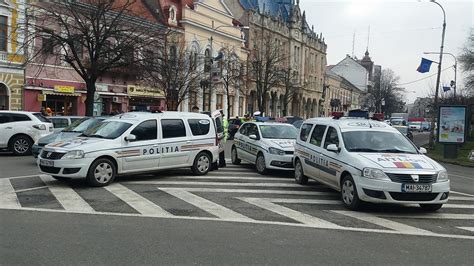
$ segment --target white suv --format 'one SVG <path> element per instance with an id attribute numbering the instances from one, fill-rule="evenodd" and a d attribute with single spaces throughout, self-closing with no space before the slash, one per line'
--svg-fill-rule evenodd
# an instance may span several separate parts
<path id="1" fill-rule="evenodd" d="M 30 154 L 33 143 L 42 137 L 53 133 L 53 124 L 46 118 L 39 113 L 34 112 L 14 111 L 0 111 L 0 149 L 7 149 L 11 151 L 16 155 L 25 155 Z"/>

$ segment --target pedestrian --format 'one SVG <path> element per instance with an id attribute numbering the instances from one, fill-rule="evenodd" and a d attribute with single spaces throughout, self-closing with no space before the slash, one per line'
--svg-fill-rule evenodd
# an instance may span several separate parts
<path id="1" fill-rule="evenodd" d="M 51 108 L 49 107 L 48 106 L 45 110 L 46 114 L 46 116 L 52 116 L 53 114 L 53 112 Z"/>
<path id="2" fill-rule="evenodd" d="M 194 105 L 191 110 L 191 111 L 195 113 L 199 113 L 199 107 L 198 107 L 195 105 Z"/>

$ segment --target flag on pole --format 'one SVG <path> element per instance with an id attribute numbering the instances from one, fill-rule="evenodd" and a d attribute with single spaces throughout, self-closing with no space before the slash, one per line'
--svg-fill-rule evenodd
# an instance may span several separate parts
<path id="1" fill-rule="evenodd" d="M 422 58 L 420 65 L 417 69 L 417 71 L 421 73 L 425 73 L 430 71 L 431 64 L 434 62 L 425 58 Z"/>
<path id="2" fill-rule="evenodd" d="M 447 86 L 443 86 L 443 91 L 445 92 L 450 91 L 451 87 Z"/>

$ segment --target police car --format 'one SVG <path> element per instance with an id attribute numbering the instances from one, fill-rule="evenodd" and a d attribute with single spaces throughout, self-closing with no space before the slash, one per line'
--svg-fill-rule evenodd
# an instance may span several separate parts
<path id="1" fill-rule="evenodd" d="M 85 178 L 91 186 L 104 186 L 110 184 L 117 175 L 152 171 L 175 168 L 190 167 L 195 175 L 203 175 L 208 172 L 212 163 L 216 162 L 218 154 L 216 127 L 212 118 L 203 114 L 179 112 L 167 112 L 158 114 L 146 113 L 128 113 L 111 118 L 84 132 L 78 137 L 71 140 L 55 142 L 44 147 L 37 161 L 41 173 L 49 174 L 56 178 Z"/>
<path id="2" fill-rule="evenodd" d="M 385 123 L 366 119 L 350 119 L 315 118 L 304 121 L 295 145 L 294 165 L 296 182 L 302 184 L 307 183 L 309 177 L 327 185 L 340 192 L 343 203 L 348 209 L 357 210 L 363 202 L 413 204 L 419 204 L 424 210 L 435 211 L 442 207 L 442 204 L 447 202 L 450 189 L 450 184 L 446 170 L 441 165 L 424 155 L 427 151 L 423 148 L 419 149 L 401 133 L 396 129 Z"/>
<path id="3" fill-rule="evenodd" d="M 266 122 L 249 122 L 243 124 L 235 135 L 233 145 L 231 149 L 231 155 L 232 163 L 237 165 L 243 160 L 255 164 L 257 170 L 260 174 L 264 174 L 267 169 L 293 170 L 292 160 L 294 151 L 294 145 L 298 132 L 296 128 L 289 124 L 285 124 Z"/>

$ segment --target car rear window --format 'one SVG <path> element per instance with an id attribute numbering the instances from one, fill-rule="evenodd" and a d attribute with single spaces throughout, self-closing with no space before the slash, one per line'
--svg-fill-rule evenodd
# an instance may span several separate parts
<path id="1" fill-rule="evenodd" d="M 195 136 L 206 135 L 209 133 L 210 127 L 210 121 L 206 119 L 188 119 L 188 122 L 190 126 L 192 133 Z"/>
<path id="2" fill-rule="evenodd" d="M 51 121 L 40 113 L 33 113 L 33 117 L 34 116 L 42 122 L 49 122 Z"/>

